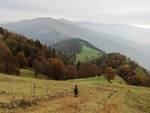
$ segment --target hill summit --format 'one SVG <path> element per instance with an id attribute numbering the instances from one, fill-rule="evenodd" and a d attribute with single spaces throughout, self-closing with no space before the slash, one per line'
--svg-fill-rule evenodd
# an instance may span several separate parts
<path id="1" fill-rule="evenodd" d="M 81 61 L 79 62 L 85 63 L 99 58 L 104 54 L 106 54 L 103 51 L 97 48 L 88 42 L 84 40 L 77 38 L 73 38 L 71 39 L 65 40 L 57 43 L 53 46 L 56 50 L 61 52 L 63 54 L 70 57 L 76 61 L 76 62 Z"/>

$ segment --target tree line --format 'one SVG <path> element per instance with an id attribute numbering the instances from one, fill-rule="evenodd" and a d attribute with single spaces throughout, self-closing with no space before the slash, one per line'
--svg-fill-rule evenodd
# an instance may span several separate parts
<path id="1" fill-rule="evenodd" d="M 30 67 L 34 69 L 35 73 L 35 77 L 38 77 L 38 74 L 43 74 L 43 76 L 47 76 L 50 79 L 62 80 L 79 78 L 83 78 L 97 76 L 105 75 L 105 76 L 110 83 L 112 79 L 114 79 L 117 74 L 121 77 L 129 84 L 135 85 L 150 86 L 150 79 L 147 71 L 136 63 L 125 56 L 120 54 L 121 53 L 112 53 L 103 55 L 101 58 L 94 60 L 84 64 L 79 61 L 76 63 L 74 62 L 66 56 L 62 54 L 54 49 L 45 45 L 41 44 L 41 42 L 37 40 L 29 39 L 22 35 L 14 33 L 2 28 L 0 28 L 0 72 L 6 73 L 9 74 L 15 74 L 19 76 L 21 68 Z"/>

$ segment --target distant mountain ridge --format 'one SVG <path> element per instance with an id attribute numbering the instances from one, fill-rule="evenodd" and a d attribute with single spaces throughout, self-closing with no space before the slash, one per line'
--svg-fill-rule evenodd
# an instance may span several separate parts
<path id="1" fill-rule="evenodd" d="M 137 62 L 141 65 L 145 67 L 150 70 L 150 62 L 149 60 L 150 56 L 149 54 L 150 52 L 145 53 L 145 50 L 149 50 L 147 47 L 137 44 L 133 42 L 132 43 L 128 40 L 125 40 L 121 37 L 117 35 L 112 34 L 107 32 L 100 32 L 93 29 L 86 28 L 77 24 L 76 22 L 67 21 L 63 19 L 58 19 L 58 20 L 50 18 L 39 18 L 37 19 L 36 19 L 21 21 L 13 23 L 6 24 L 2 25 L 3 27 L 15 32 L 20 33 L 26 36 L 31 38 L 40 40 L 42 43 L 50 45 L 53 45 L 58 42 L 68 39 L 74 38 L 74 37 L 82 39 L 87 41 L 94 45 L 96 47 L 106 52 L 121 52 L 121 53 L 126 55 Z M 147 49 L 142 49 L 145 48 Z"/>
<path id="2" fill-rule="evenodd" d="M 129 39 L 135 42 L 142 44 L 141 40 L 144 39 L 144 40 L 148 40 L 148 39 L 150 35 L 150 29 L 143 28 L 134 26 L 133 25 L 123 24 L 108 24 L 100 23 L 84 22 L 75 22 L 75 24 L 80 26 L 86 28 L 100 32 L 104 33 L 108 33 L 116 36 L 122 37 L 122 39 L 127 39 L 127 40 Z"/>

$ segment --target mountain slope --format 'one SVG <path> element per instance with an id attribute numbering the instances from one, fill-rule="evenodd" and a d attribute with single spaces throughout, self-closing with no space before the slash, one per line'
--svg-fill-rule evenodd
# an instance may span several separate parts
<path id="1" fill-rule="evenodd" d="M 129 39 L 135 42 L 140 44 L 144 43 L 144 42 L 149 44 L 148 42 L 150 41 L 148 40 L 150 35 L 150 29 L 142 28 L 131 25 L 123 24 L 106 24 L 100 23 L 84 22 L 75 22 L 75 24 L 80 26 L 86 28 L 100 32 L 104 33 L 108 33 L 116 36 L 122 37 L 122 39 L 127 39 L 127 40 Z"/>
<path id="2" fill-rule="evenodd" d="M 140 49 L 135 46 L 131 46 L 137 44 L 133 43 L 129 45 L 128 43 L 131 43 L 128 41 L 119 41 L 117 40 L 121 38 L 119 36 L 111 35 L 113 34 L 104 33 L 81 27 L 82 26 L 77 25 L 74 23 L 69 21 L 52 19 L 53 18 L 39 18 L 37 19 L 21 21 L 15 23 L 11 23 L 3 25 L 4 27 L 15 32 L 20 33 L 24 35 L 32 38 L 37 39 L 49 45 L 52 45 L 56 43 L 65 39 L 69 39 L 74 37 L 79 38 L 85 40 L 89 42 L 100 49 L 106 52 L 120 52 L 128 56 L 137 62 L 141 65 L 148 69 L 150 69 L 150 63 L 149 59 L 150 55 L 146 54 Z"/>
<path id="3" fill-rule="evenodd" d="M 112 38 L 114 37 L 109 37 L 111 41 L 112 40 L 119 43 L 124 45 L 129 46 L 136 49 L 140 51 L 144 54 L 145 57 L 150 57 L 150 47 L 149 43 L 150 29 L 147 29 L 134 26 L 130 25 L 122 24 L 107 24 L 99 23 L 95 24 L 97 23 L 87 22 L 75 22 L 77 23 L 73 23 L 80 26 L 81 27 L 86 28 L 97 31 L 101 33 L 104 33 L 114 35 L 119 37 Z M 144 45 L 143 43 L 147 43 L 149 45 Z"/>
<path id="4" fill-rule="evenodd" d="M 83 39 L 90 41 L 88 42 L 92 41 L 92 38 L 100 38 L 100 40 L 105 42 L 105 40 L 109 42 L 109 40 L 106 39 L 109 37 L 113 37 L 112 35 L 101 33 L 84 28 L 83 28 L 79 26 L 75 25 L 71 22 L 63 20 L 58 20 L 50 18 L 36 18 L 38 19 L 29 20 L 25 20 L 14 23 L 10 23 L 2 25 L 3 27 L 18 33 L 20 33 L 26 36 L 34 39 L 38 39 L 42 41 L 44 43 L 49 44 L 47 45 L 52 45 L 60 41 L 60 40 L 64 40 L 66 38 L 73 38 L 75 37 Z M 116 42 L 111 42 L 110 40 L 111 43 L 115 43 Z M 107 47 L 106 49 L 108 49 Z"/>
<path id="5" fill-rule="evenodd" d="M 88 42 L 80 39 L 74 38 L 72 39 L 70 39 L 62 41 L 57 43 L 53 46 L 56 50 L 61 52 L 62 54 L 72 57 L 74 59 L 75 59 L 76 62 L 80 61 L 81 62 L 88 62 L 88 61 L 96 59 L 101 57 L 104 53 L 104 52 L 95 47 Z"/>

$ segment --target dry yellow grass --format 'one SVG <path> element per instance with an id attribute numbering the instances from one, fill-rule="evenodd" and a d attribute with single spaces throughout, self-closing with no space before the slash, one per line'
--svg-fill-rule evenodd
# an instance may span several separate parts
<path id="1" fill-rule="evenodd" d="M 42 80 L 34 79 L 32 78 L 14 77 L 7 75 L 0 74 L 0 113 L 150 113 L 150 88 L 140 87 L 130 86 L 123 84 L 112 84 L 107 87 L 107 83 L 103 82 L 97 83 L 97 80 L 94 85 L 94 79 L 90 83 L 90 79 L 78 80 L 64 81 Z M 78 98 L 74 98 L 72 91 L 75 84 L 78 84 L 80 91 Z"/>

